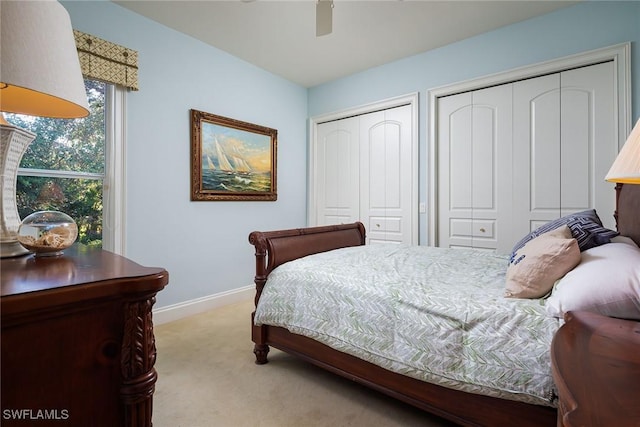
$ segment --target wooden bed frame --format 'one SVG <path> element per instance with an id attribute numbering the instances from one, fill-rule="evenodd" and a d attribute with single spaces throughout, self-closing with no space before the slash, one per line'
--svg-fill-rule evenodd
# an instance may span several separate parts
<path id="1" fill-rule="evenodd" d="M 474 394 L 447 388 L 398 374 L 339 351 L 306 337 L 294 334 L 283 328 L 266 325 L 255 326 L 253 320 L 255 312 L 251 315 L 252 325 L 252 338 L 257 364 L 266 364 L 269 345 L 294 355 L 332 372 L 382 392 L 390 396 L 464 426 L 528 426 L 535 427 L 556 425 L 557 411 L 553 408 Z M 250 233 L 249 242 L 255 246 L 256 268 L 255 282 L 256 286 L 255 304 L 257 304 L 269 273 L 283 263 L 308 255 L 344 247 L 365 245 L 365 228 L 360 222 L 351 224 Z M 631 237 L 640 246 L 640 185 L 617 185 L 616 190 L 616 211 L 614 215 L 620 234 Z"/>

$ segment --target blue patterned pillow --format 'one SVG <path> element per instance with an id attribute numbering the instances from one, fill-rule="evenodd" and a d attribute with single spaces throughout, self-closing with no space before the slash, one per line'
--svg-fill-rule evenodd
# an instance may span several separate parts
<path id="1" fill-rule="evenodd" d="M 571 214 L 549 222 L 536 229 L 527 235 L 517 243 L 512 250 L 512 254 L 524 246 L 527 242 L 540 235 L 566 224 L 570 228 L 572 235 L 579 243 L 580 252 L 609 242 L 611 238 L 617 236 L 618 232 L 603 227 L 602 223 L 595 210 L 591 209 Z"/>
<path id="2" fill-rule="evenodd" d="M 620 233 L 606 228 L 586 218 L 579 217 L 567 223 L 573 236 L 578 242 L 578 244 L 581 252 L 591 248 L 599 246 L 603 244 L 610 243 L 611 239 Z"/>

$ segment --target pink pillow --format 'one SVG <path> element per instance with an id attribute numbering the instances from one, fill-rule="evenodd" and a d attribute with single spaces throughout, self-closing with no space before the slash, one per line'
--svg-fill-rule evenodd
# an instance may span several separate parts
<path id="1" fill-rule="evenodd" d="M 506 285 L 505 298 L 539 298 L 547 294 L 553 287 L 554 283 L 577 265 L 580 261 L 581 255 L 578 243 L 572 236 L 570 229 L 566 224 L 532 239 L 512 255 L 506 275 Z"/>

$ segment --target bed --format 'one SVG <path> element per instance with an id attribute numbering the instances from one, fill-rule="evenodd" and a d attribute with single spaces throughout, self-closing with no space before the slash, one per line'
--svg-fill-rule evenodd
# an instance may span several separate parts
<path id="1" fill-rule="evenodd" d="M 513 265 L 514 259 L 481 251 L 419 247 L 418 259 L 430 259 L 413 271 L 413 249 L 392 245 L 365 245 L 365 227 L 360 223 L 251 233 L 248 240 L 255 246 L 256 311 L 252 312 L 252 336 L 257 364 L 266 364 L 270 345 L 321 367 L 461 425 L 474 426 L 552 426 L 556 424 L 556 400 L 549 361 L 549 346 L 555 332 L 562 323 L 562 315 L 550 316 L 551 298 L 566 292 L 563 282 L 570 274 L 553 283 L 553 291 L 536 298 L 504 298 L 505 264 Z M 628 245 L 634 256 L 640 239 L 640 186 L 617 185 L 615 221 L 620 236 L 614 245 L 600 243 L 598 249 Z M 422 270 L 447 270 L 445 283 L 448 293 L 424 288 L 419 276 Z M 508 312 L 480 314 L 493 301 L 508 308 Z M 627 310 L 637 310 L 638 300 L 632 287 Z M 345 270 L 354 269 L 356 274 L 348 285 L 343 282 Z M 320 300 L 326 300 L 335 311 L 329 315 L 320 308 Z M 465 310 L 462 321 L 448 306 L 459 305 Z M 475 271 L 479 264 L 495 266 L 491 273 Z M 535 340 L 538 347 L 530 354 L 522 349 Z M 394 310 L 383 307 L 390 294 L 393 298 Z M 512 360 L 505 363 L 504 343 L 513 349 L 506 352 Z M 444 349 L 466 356 L 459 361 Z M 374 259 L 374 266 L 363 267 L 369 258 Z M 453 251 L 454 262 L 442 254 Z M 352 288 L 358 289 L 355 294 L 344 294 Z M 431 349 L 426 356 L 418 349 Z M 562 304 L 554 304 L 557 310 L 563 310 Z M 529 240 L 539 242 L 535 233 Z M 305 304 L 304 297 L 316 303 Z M 528 370 L 521 372 L 519 366 L 526 366 Z M 399 362 L 395 354 L 404 355 Z M 373 280 L 377 286 L 366 286 Z"/>

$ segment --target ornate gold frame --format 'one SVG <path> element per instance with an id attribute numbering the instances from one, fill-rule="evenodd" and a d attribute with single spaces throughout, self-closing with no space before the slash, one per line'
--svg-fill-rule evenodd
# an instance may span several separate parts
<path id="1" fill-rule="evenodd" d="M 191 121 L 191 201 L 277 201 L 277 130 L 266 127 L 191 109 L 190 113 Z"/>

